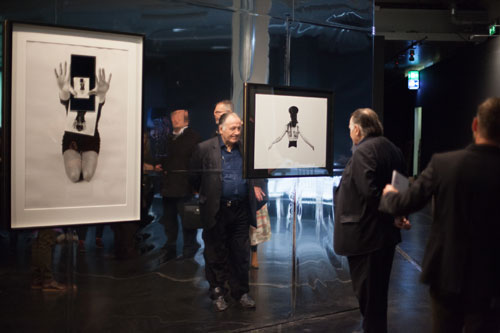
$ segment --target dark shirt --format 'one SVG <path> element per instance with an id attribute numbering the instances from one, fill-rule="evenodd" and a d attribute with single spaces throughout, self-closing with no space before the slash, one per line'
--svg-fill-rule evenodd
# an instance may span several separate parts
<path id="1" fill-rule="evenodd" d="M 222 164 L 222 191 L 221 200 L 243 200 L 247 198 L 248 192 L 248 186 L 246 180 L 242 176 L 243 159 L 238 144 L 234 145 L 230 153 L 228 150 L 219 135 L 219 143 L 221 148 Z"/>

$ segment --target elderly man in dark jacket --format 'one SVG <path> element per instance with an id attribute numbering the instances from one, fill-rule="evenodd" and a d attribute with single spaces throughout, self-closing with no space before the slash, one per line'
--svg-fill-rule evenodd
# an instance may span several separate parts
<path id="1" fill-rule="evenodd" d="M 167 149 L 168 155 L 163 166 L 164 174 L 161 192 L 163 199 L 163 221 L 167 238 L 165 247 L 166 251 L 164 259 L 165 261 L 173 259 L 177 256 L 176 252 L 178 233 L 178 216 L 181 216 L 183 239 L 183 258 L 193 258 L 200 246 L 196 241 L 197 229 L 191 229 L 184 227 L 183 210 L 185 202 L 192 194 L 192 189 L 190 185 L 188 172 L 190 159 L 197 145 L 201 140 L 200 135 L 195 131 L 189 127 L 189 115 L 187 110 L 181 109 L 172 112 L 171 117 L 173 132 L 168 135 L 167 140 Z"/>
<path id="2" fill-rule="evenodd" d="M 383 136 L 383 129 L 376 113 L 370 109 L 357 109 L 351 116 L 349 124 L 350 134 L 353 144 L 353 153 L 344 170 L 340 184 L 335 193 L 334 249 L 337 254 L 347 256 L 354 290 L 359 302 L 360 311 L 363 316 L 363 331 L 368 332 L 387 332 L 387 300 L 389 281 L 393 258 L 396 244 L 401 241 L 400 231 L 394 224 L 394 218 L 377 210 L 384 185 L 391 180 L 391 176 L 394 169 L 404 173 L 405 162 L 402 153 L 396 146 Z"/>
<path id="3" fill-rule="evenodd" d="M 206 277 L 210 285 L 211 296 L 216 311 L 224 311 L 228 307 L 225 284 L 228 281 L 232 298 L 239 302 L 243 308 L 255 308 L 255 302 L 249 295 L 249 279 L 248 275 L 250 250 L 249 233 L 249 225 L 256 226 L 256 210 L 265 203 L 265 180 L 247 180 L 242 177 L 243 156 L 242 145 L 240 141 L 242 122 L 236 113 L 226 113 L 219 119 L 219 134 L 213 138 L 200 143 L 191 160 L 191 167 L 194 175 L 192 181 L 194 188 L 199 191 L 200 212 L 204 226 L 203 237 L 205 244 L 204 256 Z"/>

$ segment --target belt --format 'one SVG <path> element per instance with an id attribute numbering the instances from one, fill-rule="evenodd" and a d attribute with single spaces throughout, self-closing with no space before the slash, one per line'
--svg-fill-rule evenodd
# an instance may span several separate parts
<path id="1" fill-rule="evenodd" d="M 220 202 L 221 206 L 228 207 L 236 207 L 248 204 L 247 200 L 220 200 Z"/>

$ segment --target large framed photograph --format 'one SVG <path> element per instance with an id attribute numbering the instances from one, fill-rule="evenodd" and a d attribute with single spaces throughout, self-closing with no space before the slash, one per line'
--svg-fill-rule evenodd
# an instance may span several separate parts
<path id="1" fill-rule="evenodd" d="M 333 92 L 289 87 L 274 87 L 269 85 L 245 83 L 244 136 L 245 153 L 244 158 L 244 176 L 250 178 L 320 176 L 333 175 Z"/>
<path id="2" fill-rule="evenodd" d="M 4 64 L 5 102 L 3 106 L 6 156 L 6 218 L 10 220 L 12 228 L 21 228 L 89 224 L 140 220 L 142 133 L 142 77 L 144 36 L 19 22 L 4 22 Z"/>

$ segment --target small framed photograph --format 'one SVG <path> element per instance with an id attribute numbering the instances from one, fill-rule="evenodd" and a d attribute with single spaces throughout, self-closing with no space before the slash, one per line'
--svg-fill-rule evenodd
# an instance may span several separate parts
<path id="1" fill-rule="evenodd" d="M 289 87 L 274 87 L 269 85 L 246 83 L 245 88 L 244 133 L 244 177 L 251 178 L 289 177 L 316 176 L 327 176 L 333 174 L 333 92 Z"/>
<path id="2" fill-rule="evenodd" d="M 6 21 L 4 28 L 5 51 L 4 56 L 4 74 L 5 92 L 3 138 L 5 142 L 6 208 L 5 217 L 13 228 L 25 228 L 103 223 L 123 221 L 138 221 L 140 217 L 142 134 L 142 77 L 144 36 L 76 28 Z"/>

